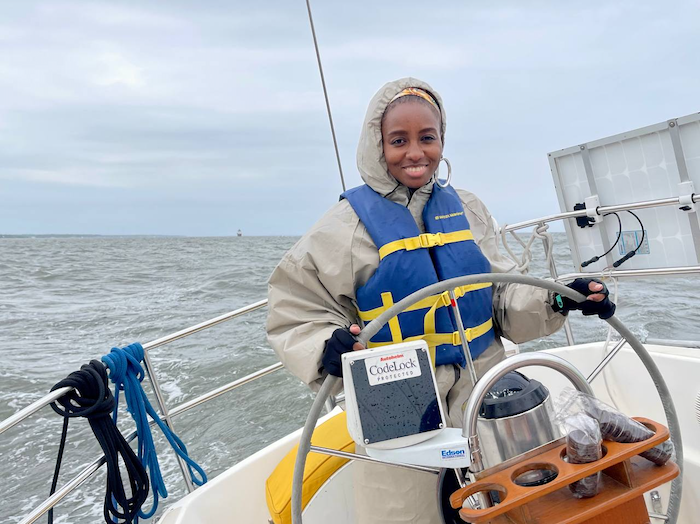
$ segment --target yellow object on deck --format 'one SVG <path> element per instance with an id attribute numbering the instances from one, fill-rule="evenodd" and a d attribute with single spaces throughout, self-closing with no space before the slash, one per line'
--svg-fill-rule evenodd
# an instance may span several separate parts
<path id="1" fill-rule="evenodd" d="M 295 446 L 279 463 L 266 482 L 266 497 L 268 508 L 274 524 L 291 524 L 291 498 L 292 481 L 298 446 Z M 348 459 L 310 452 L 307 457 L 303 480 L 302 499 L 302 509 L 306 506 L 318 489 L 339 469 L 348 462 Z M 355 444 L 347 430 L 346 413 L 342 412 L 322 424 L 315 429 L 311 441 L 312 445 L 348 452 L 355 453 Z"/>

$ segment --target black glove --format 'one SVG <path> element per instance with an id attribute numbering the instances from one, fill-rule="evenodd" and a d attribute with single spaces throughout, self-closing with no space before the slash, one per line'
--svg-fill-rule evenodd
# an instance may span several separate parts
<path id="1" fill-rule="evenodd" d="M 605 298 L 599 302 L 588 300 L 579 303 L 562 295 L 556 294 L 552 306 L 553 310 L 565 314 L 574 309 L 582 310 L 583 315 L 597 315 L 602 319 L 607 319 L 613 316 L 616 308 L 615 304 L 608 298 L 609 293 L 607 287 L 600 281 L 593 279 L 577 278 L 566 286 L 586 296 L 594 294 L 604 294 Z M 596 282 L 603 285 L 603 289 L 599 291 L 591 291 L 588 285 L 592 282 Z"/>
<path id="2" fill-rule="evenodd" d="M 355 337 L 349 332 L 349 328 L 339 328 L 334 331 L 330 339 L 327 340 L 322 360 L 323 366 L 329 374 L 342 378 L 342 369 L 341 354 L 352 351 L 353 346 L 357 341 Z"/>

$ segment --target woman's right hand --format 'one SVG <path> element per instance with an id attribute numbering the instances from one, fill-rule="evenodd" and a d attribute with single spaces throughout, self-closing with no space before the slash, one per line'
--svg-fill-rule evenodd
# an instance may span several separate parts
<path id="1" fill-rule="evenodd" d="M 327 341 L 322 359 L 323 366 L 328 373 L 338 377 L 342 377 L 342 365 L 341 356 L 343 353 L 365 349 L 365 346 L 356 340 L 355 336 L 359 335 L 361 329 L 358 324 L 353 324 L 348 328 L 340 328 L 335 330 L 329 340 Z"/>

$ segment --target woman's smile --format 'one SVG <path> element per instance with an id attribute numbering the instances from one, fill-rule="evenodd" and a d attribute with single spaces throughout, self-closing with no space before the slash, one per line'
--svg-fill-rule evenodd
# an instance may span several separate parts
<path id="1" fill-rule="evenodd" d="M 415 177 L 419 178 L 423 176 L 427 172 L 428 164 L 412 166 L 407 166 L 403 167 L 404 171 L 411 177 Z"/>

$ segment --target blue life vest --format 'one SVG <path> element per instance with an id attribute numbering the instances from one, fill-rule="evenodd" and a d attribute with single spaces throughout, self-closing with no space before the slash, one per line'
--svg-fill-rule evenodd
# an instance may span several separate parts
<path id="1" fill-rule="evenodd" d="M 461 202 L 453 187 L 440 188 L 436 183 L 422 213 L 426 231 L 422 235 L 408 208 L 382 197 L 366 185 L 346 191 L 342 196 L 348 200 L 379 249 L 380 261 L 378 268 L 365 285 L 355 290 L 359 316 L 364 323 L 371 321 L 395 303 L 421 288 L 453 277 L 490 272 L 490 264 L 475 242 Z M 466 363 L 461 346 L 461 341 L 450 305 L 450 298 L 446 292 L 422 300 L 388 322 L 368 343 L 372 347 L 424 338 L 429 345 L 435 366 L 455 363 L 464 367 Z M 476 358 L 487 349 L 494 339 L 491 283 L 462 286 L 455 291 L 472 358 Z"/>

